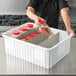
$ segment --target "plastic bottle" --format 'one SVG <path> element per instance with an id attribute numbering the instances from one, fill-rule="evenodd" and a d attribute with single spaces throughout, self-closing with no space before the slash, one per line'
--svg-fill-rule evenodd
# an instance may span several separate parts
<path id="1" fill-rule="evenodd" d="M 20 32 L 18 30 L 15 30 L 14 32 L 13 30 L 12 37 L 19 39 L 20 35 Z"/>
<path id="2" fill-rule="evenodd" d="M 35 25 L 31 23 L 26 26 L 28 26 L 27 30 L 29 30 L 30 34 L 28 35 L 31 35 L 33 33 L 38 32 L 36 31 L 40 29 L 36 26 L 33 26 Z"/>
<path id="3" fill-rule="evenodd" d="M 40 21 L 41 25 L 41 29 L 43 33 L 47 36 L 51 35 L 52 33 L 49 28 L 47 24 L 46 24 L 44 20 L 42 20 Z"/>
<path id="4" fill-rule="evenodd" d="M 28 40 L 24 39 L 22 39 L 20 40 L 26 42 Z"/>
<path id="5" fill-rule="evenodd" d="M 21 32 L 23 32 L 27 31 L 27 28 L 25 27 L 21 27 Z"/>
<path id="6" fill-rule="evenodd" d="M 31 29 L 33 28 L 33 24 L 28 24 L 28 28 Z"/>
<path id="7" fill-rule="evenodd" d="M 43 31 L 39 30 L 38 29 L 37 34 L 41 34 L 42 32 Z"/>
<path id="8" fill-rule="evenodd" d="M 25 40 L 29 40 L 33 37 L 29 36 L 25 38 L 27 39 Z"/>
<path id="9" fill-rule="evenodd" d="M 26 27 L 21 27 L 20 30 L 21 36 L 22 38 L 26 36 L 27 36 L 28 32 Z"/>
<path id="10" fill-rule="evenodd" d="M 34 33 L 30 35 L 32 36 L 30 37 L 33 37 L 38 36 L 36 35 L 38 34 Z"/>

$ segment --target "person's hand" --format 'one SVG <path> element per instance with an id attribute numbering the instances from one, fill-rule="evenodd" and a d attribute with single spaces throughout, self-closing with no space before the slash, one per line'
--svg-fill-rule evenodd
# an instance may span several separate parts
<path id="1" fill-rule="evenodd" d="M 40 21 L 43 20 L 44 20 L 45 23 L 46 21 L 46 20 L 38 16 L 36 16 L 35 21 L 34 19 L 36 26 L 37 24 L 39 28 L 41 28 L 41 24 Z"/>
<path id="2" fill-rule="evenodd" d="M 66 30 L 69 36 L 70 35 L 72 34 L 73 37 L 75 37 L 75 34 L 73 30 L 71 29 L 67 29 L 69 30 Z"/>

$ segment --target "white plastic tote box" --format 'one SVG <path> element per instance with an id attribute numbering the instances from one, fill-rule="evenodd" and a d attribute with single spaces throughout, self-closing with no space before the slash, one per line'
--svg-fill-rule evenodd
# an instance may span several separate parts
<path id="1" fill-rule="evenodd" d="M 55 64 L 68 54 L 69 54 L 70 50 L 70 48 L 71 40 L 72 36 L 68 36 L 66 32 L 64 31 L 53 28 L 50 28 L 53 33 L 54 34 L 40 43 L 36 44 L 26 41 L 27 42 L 25 42 L 18 39 L 12 38 L 13 37 L 9 36 L 9 33 L 13 32 L 12 31 L 17 29 L 23 26 L 28 26 L 26 25 L 30 23 L 25 23 L 27 24 L 24 24 L 18 27 L 8 31 L 4 33 L 3 34 L 4 39 L 5 43 L 5 47 L 6 53 L 19 58 L 25 60 L 34 64 L 48 69 L 55 65 Z M 38 26 L 33 23 L 32 24 L 35 26 Z"/>

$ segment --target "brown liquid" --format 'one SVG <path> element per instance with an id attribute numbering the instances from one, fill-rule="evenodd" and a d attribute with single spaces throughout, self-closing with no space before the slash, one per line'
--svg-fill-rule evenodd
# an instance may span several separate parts
<path id="1" fill-rule="evenodd" d="M 47 24 L 48 23 L 44 23 L 43 26 L 45 27 L 41 28 L 43 33 L 47 36 L 50 36 L 52 33 Z"/>
<path id="2" fill-rule="evenodd" d="M 48 29 L 50 28 L 45 27 L 47 28 L 44 27 L 40 29 L 42 30 L 42 32 L 47 36 L 49 36 L 53 33 Z"/>

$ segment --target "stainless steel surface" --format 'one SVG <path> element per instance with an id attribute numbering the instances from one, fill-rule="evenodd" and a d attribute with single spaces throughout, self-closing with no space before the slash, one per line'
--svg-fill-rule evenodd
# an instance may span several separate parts
<path id="1" fill-rule="evenodd" d="M 71 44 L 71 50 L 70 54 L 65 57 L 60 61 L 52 68 L 48 70 L 37 66 L 29 63 L 25 61 L 19 59 L 8 55 L 6 55 L 4 46 L 4 42 L 3 38 L 0 38 L 0 74 L 56 74 L 60 75 L 61 74 L 66 75 L 64 74 L 76 75 L 76 38 L 73 38 Z M 10 44 L 9 48 L 11 46 Z"/>

